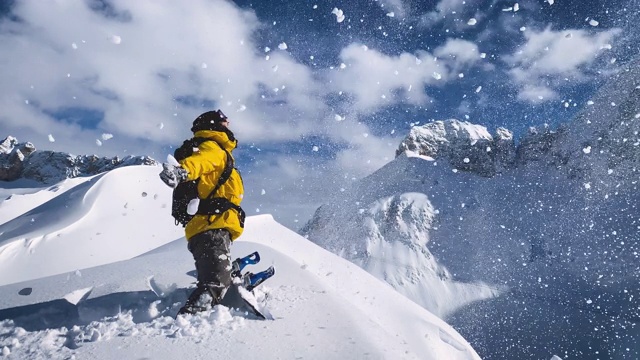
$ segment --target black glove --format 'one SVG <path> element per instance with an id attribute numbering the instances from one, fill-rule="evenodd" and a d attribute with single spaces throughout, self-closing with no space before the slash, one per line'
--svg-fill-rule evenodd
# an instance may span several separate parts
<path id="1" fill-rule="evenodd" d="M 163 171 L 159 175 L 162 181 L 170 187 L 174 188 L 180 183 L 187 179 L 187 171 L 181 167 L 174 166 L 167 163 L 163 163 Z"/>

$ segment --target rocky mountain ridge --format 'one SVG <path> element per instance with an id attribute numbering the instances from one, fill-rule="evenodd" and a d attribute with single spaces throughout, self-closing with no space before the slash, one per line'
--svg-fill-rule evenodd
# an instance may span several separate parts
<path id="1" fill-rule="evenodd" d="M 45 184 L 53 184 L 68 178 L 94 175 L 120 167 L 134 165 L 158 165 L 155 160 L 147 156 L 127 156 L 123 158 L 116 157 L 110 158 L 93 155 L 83 155 L 77 156 L 62 152 L 46 151 L 39 151 L 31 142 L 19 142 L 14 136 L 9 136 L 0 142 L 0 181 L 13 181 L 19 179 L 29 179 Z"/>

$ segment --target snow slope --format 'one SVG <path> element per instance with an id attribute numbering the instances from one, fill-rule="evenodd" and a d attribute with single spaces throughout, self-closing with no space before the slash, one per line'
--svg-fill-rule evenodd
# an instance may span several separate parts
<path id="1" fill-rule="evenodd" d="M 131 166 L 116 169 L 90 178 L 67 179 L 43 191 L 11 197 L 0 202 L 0 217 L 15 209 L 14 218 L 0 225 L 0 284 L 22 281 L 131 258 L 183 236 L 182 228 L 175 226 L 170 214 L 171 191 L 157 178 L 161 168 L 154 166 Z"/>
<path id="2" fill-rule="evenodd" d="M 158 168 L 134 165 L 94 177 L 39 205 L 2 225 L 2 280 L 5 285 L 0 287 L 0 351 L 10 359 L 91 358 L 109 359 L 132 358 L 223 358 L 237 357 L 330 359 L 357 358 L 424 359 L 479 359 L 477 355 L 464 339 L 446 323 L 353 264 L 321 248 L 277 223 L 268 215 L 247 218 L 246 232 L 232 247 L 232 255 L 239 256 L 259 250 L 263 261 L 250 269 L 257 271 L 275 263 L 277 271 L 275 276 L 257 289 L 256 293 L 276 320 L 261 321 L 239 311 L 219 306 L 200 316 L 173 317 L 194 285 L 193 262 L 179 228 L 174 228 L 165 203 L 169 192 L 157 178 Z M 31 251 L 24 249 L 25 239 L 33 239 Z"/>

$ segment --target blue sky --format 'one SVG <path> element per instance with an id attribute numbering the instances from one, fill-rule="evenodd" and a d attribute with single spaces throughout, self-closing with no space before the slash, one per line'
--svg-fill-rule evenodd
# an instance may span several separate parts
<path id="1" fill-rule="evenodd" d="M 396 147 L 412 125 L 454 117 L 487 126 L 492 133 L 499 126 L 511 129 L 518 138 L 531 126 L 568 122 L 586 103 L 593 91 L 611 74 L 638 55 L 638 27 L 634 22 L 640 10 L 636 1 L 533 0 L 517 1 L 446 0 L 436 1 L 395 0 L 363 1 L 248 1 L 194 0 L 184 3 L 169 1 L 82 0 L 59 2 L 3 1 L 0 6 L 0 95 L 0 136 L 13 135 L 40 148 L 83 154 L 113 155 L 146 154 L 162 161 L 188 135 L 191 122 L 198 114 L 216 107 L 225 110 L 241 143 L 236 155 L 247 189 L 245 205 L 249 214 L 268 212 L 290 227 L 301 226 L 327 193 L 338 191 L 393 159 Z"/>

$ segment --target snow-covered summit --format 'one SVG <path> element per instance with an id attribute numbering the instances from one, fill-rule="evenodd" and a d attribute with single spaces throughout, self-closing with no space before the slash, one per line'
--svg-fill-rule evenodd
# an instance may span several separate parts
<path id="1" fill-rule="evenodd" d="M 513 140 L 513 135 L 509 130 L 502 128 L 498 129 L 495 137 L 490 134 L 484 126 L 474 124 L 453 119 L 442 121 L 437 121 L 420 126 L 413 126 L 409 134 L 401 143 L 396 152 L 396 157 L 404 153 L 410 156 L 418 155 L 427 157 L 436 160 L 445 160 L 458 170 L 473 172 L 482 176 L 489 177 L 493 176 L 503 168 L 512 164 L 515 151 L 515 146 Z"/>
<path id="2" fill-rule="evenodd" d="M 21 178 L 31 180 L 50 185 L 68 178 L 94 175 L 120 167 L 134 165 L 156 165 L 156 161 L 146 156 L 127 156 L 123 158 L 116 157 L 110 158 L 93 155 L 83 155 L 77 156 L 62 152 L 46 151 L 38 151 L 32 143 L 28 142 L 21 143 L 15 137 L 9 136 L 0 143 L 0 181 L 13 181 Z"/>

